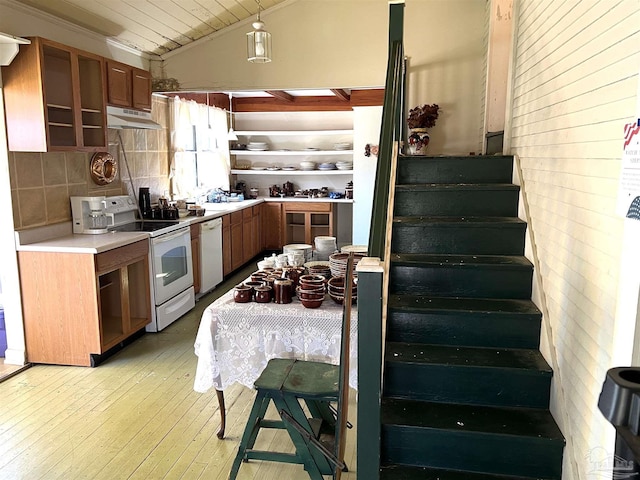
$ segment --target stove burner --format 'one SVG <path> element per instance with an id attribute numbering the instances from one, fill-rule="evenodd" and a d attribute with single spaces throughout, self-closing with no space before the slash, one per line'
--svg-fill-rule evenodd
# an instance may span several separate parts
<path id="1" fill-rule="evenodd" d="M 137 221 L 118 226 L 111 229 L 112 231 L 127 232 L 152 232 L 164 229 L 175 225 L 179 223 L 177 219 L 176 221 Z"/>

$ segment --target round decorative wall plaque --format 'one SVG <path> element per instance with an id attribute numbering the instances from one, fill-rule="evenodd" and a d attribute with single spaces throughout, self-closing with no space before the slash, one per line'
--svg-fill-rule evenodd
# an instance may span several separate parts
<path id="1" fill-rule="evenodd" d="M 118 169 L 117 162 L 111 154 L 107 152 L 97 152 L 92 156 L 90 166 L 90 172 L 92 180 L 98 185 L 107 185 L 114 181 L 117 175 Z"/>

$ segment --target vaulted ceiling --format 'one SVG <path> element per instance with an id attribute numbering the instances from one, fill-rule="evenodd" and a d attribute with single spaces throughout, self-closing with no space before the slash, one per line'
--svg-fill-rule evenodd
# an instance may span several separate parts
<path id="1" fill-rule="evenodd" d="M 221 30 L 250 17 L 255 17 L 258 12 L 258 0 L 15 0 L 19 2 L 116 40 L 120 43 L 150 55 L 161 55 L 179 48 Z M 288 0 L 260 0 L 261 10 L 272 8 Z"/>
<path id="2" fill-rule="evenodd" d="M 284 8 L 295 0 L 13 0 L 19 3 L 46 13 L 104 36 L 153 58 L 170 52 L 229 27 L 244 20 L 257 17 L 259 5 L 261 10 Z M 304 110 L 349 109 L 354 105 L 381 104 L 382 90 L 361 90 L 353 93 L 348 89 L 327 90 L 309 90 L 233 91 L 233 105 L 237 111 L 266 110 Z M 227 108 L 229 104 L 228 92 L 214 92 L 210 97 L 203 93 L 191 93 L 181 92 L 181 96 Z"/>

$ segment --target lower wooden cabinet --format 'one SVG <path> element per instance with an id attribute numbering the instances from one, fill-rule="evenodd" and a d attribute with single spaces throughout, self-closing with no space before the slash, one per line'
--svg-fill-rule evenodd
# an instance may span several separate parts
<path id="1" fill-rule="evenodd" d="M 224 215 L 222 218 L 222 239 L 223 261 L 223 274 L 225 277 L 233 271 L 232 265 L 231 254 L 231 231 L 230 224 L 231 222 L 230 215 Z"/>
<path id="2" fill-rule="evenodd" d="M 148 258 L 149 240 L 143 240 L 98 254 L 23 251 L 18 252 L 27 356 L 29 362 L 53 364 L 93 366 L 97 357 L 143 328 L 151 319 L 149 268 Z"/>
<path id="3" fill-rule="evenodd" d="M 283 214 L 281 202 L 267 202 L 262 204 L 261 221 L 261 241 L 263 250 L 280 250 L 284 244 L 282 238 L 283 226 L 282 222 Z"/>
<path id="4" fill-rule="evenodd" d="M 252 207 L 252 233 L 251 244 L 252 258 L 259 254 L 263 250 L 262 245 L 262 234 L 261 221 L 263 204 L 261 204 L 256 206 Z"/>
<path id="5" fill-rule="evenodd" d="M 232 272 L 243 265 L 245 260 L 244 257 L 243 232 L 243 211 L 237 211 L 230 214 L 230 225 L 231 247 L 231 262 Z"/>
<path id="6" fill-rule="evenodd" d="M 190 225 L 192 260 L 194 293 L 199 293 L 201 287 L 200 283 L 201 275 L 201 268 L 200 247 L 200 240 L 201 224 Z"/>
<path id="7" fill-rule="evenodd" d="M 332 203 L 322 202 L 283 202 L 284 218 L 284 244 L 301 243 L 313 245 L 315 236 L 333 236 L 334 232 L 333 223 L 334 212 Z"/>
<path id="8" fill-rule="evenodd" d="M 250 207 L 242 210 L 243 216 L 243 237 L 242 241 L 243 245 L 243 264 L 247 262 L 252 259 L 255 255 L 254 250 L 253 239 L 254 235 L 253 228 L 253 221 L 252 208 Z"/>

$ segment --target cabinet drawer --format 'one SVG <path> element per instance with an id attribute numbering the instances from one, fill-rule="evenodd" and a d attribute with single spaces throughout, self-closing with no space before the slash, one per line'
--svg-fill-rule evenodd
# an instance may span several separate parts
<path id="1" fill-rule="evenodd" d="M 96 269 L 97 273 L 112 271 L 113 270 L 132 263 L 134 260 L 147 255 L 149 250 L 149 244 L 148 240 L 142 240 L 132 244 L 110 250 L 96 255 Z"/>
<path id="2" fill-rule="evenodd" d="M 222 216 L 222 224 L 223 228 L 227 228 L 229 227 L 231 223 L 231 219 L 229 214 Z"/>
<path id="3" fill-rule="evenodd" d="M 244 221 L 250 220 L 252 217 L 252 208 L 246 208 L 242 210 L 243 218 Z"/>
<path id="4" fill-rule="evenodd" d="M 287 202 L 283 202 L 285 211 L 289 212 L 293 211 L 302 212 L 330 212 L 332 208 L 332 204 L 327 202 Z"/>
<path id="5" fill-rule="evenodd" d="M 230 214 L 231 220 L 231 224 L 234 225 L 242 223 L 243 216 L 243 212 L 241 211 L 235 211 L 237 212 L 233 212 Z"/>

